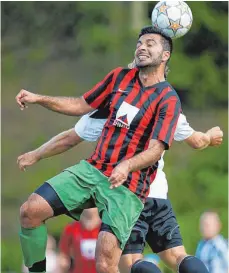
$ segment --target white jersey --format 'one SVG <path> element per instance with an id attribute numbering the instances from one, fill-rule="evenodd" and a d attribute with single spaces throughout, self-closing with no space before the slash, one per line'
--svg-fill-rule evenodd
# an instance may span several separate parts
<path id="1" fill-rule="evenodd" d="M 97 141 L 100 136 L 105 123 L 107 119 L 100 119 L 90 117 L 96 112 L 93 112 L 83 116 L 76 124 L 75 127 L 75 132 L 83 139 L 87 141 Z M 153 182 L 150 187 L 150 191 L 148 197 L 155 198 L 167 199 L 168 187 L 166 176 L 163 170 L 164 166 L 164 162 L 163 158 L 165 151 L 158 163 L 158 167 L 156 176 Z M 186 139 L 192 135 L 194 131 L 190 126 L 186 119 L 185 115 L 180 114 L 174 135 L 174 140 L 178 141 L 182 141 Z"/>

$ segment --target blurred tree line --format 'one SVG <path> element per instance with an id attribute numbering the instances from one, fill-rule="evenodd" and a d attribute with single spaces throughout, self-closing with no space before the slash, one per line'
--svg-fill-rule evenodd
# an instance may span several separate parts
<path id="1" fill-rule="evenodd" d="M 18 209 L 23 201 L 41 182 L 54 175 L 67 166 L 90 155 L 95 144 L 84 144 L 62 156 L 41 162 L 23 175 L 18 171 L 15 161 L 19 154 L 33 149 L 64 129 L 68 129 L 75 123 L 76 119 L 55 114 L 34 106 L 22 113 L 18 112 L 14 99 L 20 88 L 26 88 L 34 92 L 52 95 L 80 95 L 90 88 L 116 66 L 126 66 L 133 58 L 137 35 L 142 26 L 150 24 L 151 12 L 156 2 L 68 2 L 10 1 L 1 3 L 2 63 L 2 114 L 3 118 L 2 131 L 2 209 L 2 272 L 9 271 L 20 272 L 22 258 L 17 237 L 18 221 Z M 174 52 L 170 62 L 169 80 L 179 93 L 190 122 L 195 128 L 203 130 L 218 124 L 227 132 L 228 74 L 228 2 L 217 1 L 199 2 L 188 1 L 194 20 L 190 32 L 182 38 L 174 41 Z M 194 253 L 199 236 L 198 227 L 198 220 L 201 212 L 207 208 L 217 208 L 223 221 L 223 232 L 226 237 L 227 229 L 227 135 L 221 148 L 198 152 L 191 151 L 182 145 L 176 144 L 166 157 L 167 164 L 166 171 L 170 187 L 170 196 L 179 221 L 187 249 L 190 253 Z M 51 220 L 49 231 L 58 236 L 63 226 L 70 220 L 62 217 L 57 220 Z"/>
<path id="2" fill-rule="evenodd" d="M 3 64 L 6 64 L 5 72 L 12 68 L 10 64 L 7 65 L 7 58 L 13 58 L 13 51 L 16 55 L 23 47 L 26 52 L 20 56 L 25 64 L 29 62 L 40 63 L 49 62 L 54 59 L 68 58 L 76 60 L 85 55 L 89 61 L 96 54 L 98 60 L 105 62 L 104 67 L 112 68 L 116 65 L 125 65 L 132 59 L 134 51 L 137 34 L 141 25 L 150 24 L 150 18 L 155 2 L 81 2 L 20 2 L 10 2 L 2 4 L 2 40 Z M 173 70 L 172 82 L 180 92 L 186 103 L 191 106 L 206 107 L 227 105 L 227 74 L 228 54 L 227 50 L 228 36 L 228 3 L 223 1 L 211 2 L 200 2 L 196 3 L 190 1 L 189 4 L 192 10 L 194 19 L 192 28 L 188 35 L 174 42 L 174 56 L 171 60 L 171 66 Z M 137 3 L 137 8 L 133 9 Z"/>

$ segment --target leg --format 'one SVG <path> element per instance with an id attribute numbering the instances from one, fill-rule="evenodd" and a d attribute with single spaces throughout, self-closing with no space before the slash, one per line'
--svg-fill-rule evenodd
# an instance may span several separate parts
<path id="1" fill-rule="evenodd" d="M 201 261 L 197 258 L 196 257 L 187 255 L 184 246 L 177 246 L 179 247 L 174 247 L 170 249 L 168 249 L 159 253 L 160 257 L 164 262 L 167 266 L 174 270 L 174 272 L 183 273 L 208 273 L 208 271 L 202 261 Z"/>
<path id="2" fill-rule="evenodd" d="M 168 267 L 172 269 L 176 272 L 177 268 L 177 266 L 187 255 L 186 251 L 185 250 L 184 246 L 176 246 L 178 247 L 173 247 L 169 249 L 167 249 L 158 253 L 158 254 L 162 260 Z"/>
<path id="3" fill-rule="evenodd" d="M 143 259 L 143 255 L 140 253 L 136 253 L 132 254 L 128 254 L 122 255 L 120 260 L 119 263 L 119 269 L 120 273 L 129 273 L 131 270 L 132 265 L 137 261 Z"/>
<path id="4" fill-rule="evenodd" d="M 68 213 L 68 211 L 63 203 L 60 199 L 56 192 L 48 183 L 44 183 L 41 187 L 36 190 L 36 192 L 29 197 L 28 201 L 23 204 L 20 211 L 21 230 L 20 235 L 20 239 L 24 258 L 25 264 L 29 269 L 30 272 L 45 272 L 46 263 L 45 259 L 45 255 L 47 240 L 47 231 L 45 226 L 44 221 L 51 217 L 63 214 Z M 53 182 L 57 184 L 59 179 L 62 184 L 62 191 L 65 195 L 65 200 L 70 200 L 66 196 L 68 189 L 64 192 L 63 187 L 67 188 L 64 182 L 69 180 L 69 176 L 67 172 L 64 172 L 55 178 L 53 178 Z M 77 207 L 77 202 L 71 205 Z M 72 195 L 72 189 L 70 192 Z M 79 196 L 83 196 L 83 192 L 82 194 Z"/>
<path id="5" fill-rule="evenodd" d="M 53 209 L 45 199 L 39 195 L 35 193 L 34 192 L 22 206 L 21 205 L 20 212 L 20 222 L 22 227 L 25 228 L 34 228 L 40 226 L 46 220 L 54 215 Z"/>
<path id="6" fill-rule="evenodd" d="M 30 272 L 45 272 L 46 264 L 45 255 L 47 240 L 47 232 L 45 224 L 44 226 L 44 221 L 53 216 L 54 212 L 52 208 L 46 200 L 38 194 L 34 193 L 28 199 L 21 207 L 20 212 L 20 221 L 21 225 L 20 238 L 25 264 L 29 269 Z"/>
<path id="7" fill-rule="evenodd" d="M 96 247 L 96 256 L 95 254 L 96 262 L 96 269 L 98 273 L 118 273 L 118 265 L 122 251 L 120 247 L 119 241 L 117 240 L 116 236 L 109 232 L 105 231 L 100 231 Z"/>
<path id="8" fill-rule="evenodd" d="M 143 255 L 142 254 L 144 249 L 145 243 L 145 239 L 146 235 L 148 232 L 148 225 L 146 222 L 146 217 L 148 214 L 149 206 L 148 208 L 149 203 L 146 203 L 144 208 L 138 220 L 135 225 L 127 242 L 123 251 L 120 261 L 119 265 L 120 273 L 136 273 L 140 272 L 145 273 L 151 272 L 149 273 L 161 273 L 161 272 L 158 267 L 154 264 L 150 262 L 142 260 L 143 259 Z"/>

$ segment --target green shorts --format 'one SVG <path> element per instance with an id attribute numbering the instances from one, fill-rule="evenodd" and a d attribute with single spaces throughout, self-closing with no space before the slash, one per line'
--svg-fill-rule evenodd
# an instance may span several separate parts
<path id="1" fill-rule="evenodd" d="M 55 191 L 72 217 L 78 220 L 89 199 L 93 198 L 96 206 L 102 216 L 102 222 L 110 226 L 112 230 L 120 242 L 121 249 L 123 249 L 130 235 L 131 231 L 139 216 L 143 208 L 143 204 L 137 196 L 125 187 L 121 186 L 114 189 L 110 189 L 110 184 L 108 178 L 86 161 L 82 160 L 79 164 L 75 165 L 64 170 L 63 172 L 47 181 Z"/>

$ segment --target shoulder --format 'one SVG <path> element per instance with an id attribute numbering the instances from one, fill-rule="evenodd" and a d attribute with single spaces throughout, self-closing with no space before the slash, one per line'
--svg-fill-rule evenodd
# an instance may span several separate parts
<path id="1" fill-rule="evenodd" d="M 166 81 L 162 82 L 161 82 L 157 84 L 156 88 L 156 92 L 163 98 L 168 98 L 169 96 L 173 96 L 179 99 L 178 95 L 176 91 L 170 83 Z"/>
<path id="2" fill-rule="evenodd" d="M 112 73 L 117 75 L 118 74 L 122 74 L 124 75 L 130 73 L 128 74 L 135 75 L 137 73 L 138 69 L 136 68 L 119 67 L 118 67 L 116 68 L 111 71 Z"/>
<path id="3" fill-rule="evenodd" d="M 213 241 L 215 246 L 219 248 L 223 248 L 223 247 L 227 246 L 227 241 L 222 235 L 218 235 Z"/>
<path id="4" fill-rule="evenodd" d="M 171 84 L 167 82 L 167 84 L 168 92 L 171 93 L 171 94 L 179 99 L 179 97 L 175 89 Z"/>

